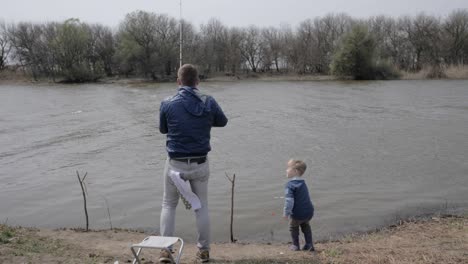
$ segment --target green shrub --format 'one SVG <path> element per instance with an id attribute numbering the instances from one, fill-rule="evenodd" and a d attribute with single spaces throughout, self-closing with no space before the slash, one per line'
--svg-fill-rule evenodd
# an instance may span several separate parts
<path id="1" fill-rule="evenodd" d="M 375 39 L 365 26 L 357 25 L 344 37 L 340 46 L 334 56 L 331 66 L 331 74 L 341 77 L 350 77 L 356 80 L 392 79 L 400 77 L 398 71 L 389 63 L 385 61 L 377 62 Z"/>
<path id="2" fill-rule="evenodd" d="M 401 77 L 401 73 L 400 72 L 395 66 L 390 63 L 386 61 L 381 61 L 383 62 L 378 62 L 374 67 L 373 71 L 374 79 L 383 80 L 395 79 L 399 79 Z"/>

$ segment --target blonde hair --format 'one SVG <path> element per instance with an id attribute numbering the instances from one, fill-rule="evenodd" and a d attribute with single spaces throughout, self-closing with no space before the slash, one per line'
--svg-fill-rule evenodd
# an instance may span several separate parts
<path id="1" fill-rule="evenodd" d="M 190 64 L 183 64 L 178 71 L 178 78 L 181 82 L 183 86 L 184 85 L 192 87 L 196 86 L 197 82 L 199 81 L 198 76 L 198 71 L 196 67 L 194 65 Z"/>
<path id="2" fill-rule="evenodd" d="M 297 171 L 300 176 L 302 176 L 305 172 L 307 168 L 307 167 L 306 163 L 300 160 L 290 159 L 288 162 L 288 166 L 289 166 Z"/>

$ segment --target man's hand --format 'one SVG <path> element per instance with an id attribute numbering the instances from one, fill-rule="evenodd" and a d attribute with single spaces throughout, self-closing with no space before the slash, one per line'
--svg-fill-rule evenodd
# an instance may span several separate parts
<path id="1" fill-rule="evenodd" d="M 283 218 L 286 222 L 287 221 L 289 220 L 289 216 L 283 216 Z"/>

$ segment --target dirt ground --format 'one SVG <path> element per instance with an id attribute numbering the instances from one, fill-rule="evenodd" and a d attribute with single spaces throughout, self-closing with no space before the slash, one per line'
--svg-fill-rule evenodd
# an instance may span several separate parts
<path id="1" fill-rule="evenodd" d="M 255 264 L 278 263 L 394 263 L 468 263 L 468 217 L 434 217 L 425 220 L 409 221 L 368 234 L 350 235 L 338 241 L 316 243 L 316 253 L 288 251 L 288 244 L 224 243 L 213 244 L 210 252 L 213 263 L 244 263 Z M 113 263 L 117 261 L 121 263 L 130 263 L 133 258 L 129 249 L 131 244 L 140 242 L 147 234 L 124 230 L 113 230 L 85 232 L 71 229 L 54 230 L 13 227 L 0 225 L 0 263 Z M 195 263 L 196 246 L 192 244 L 187 244 L 181 259 L 181 263 Z M 143 263 L 157 263 L 159 251 L 148 249 L 142 252 Z"/>

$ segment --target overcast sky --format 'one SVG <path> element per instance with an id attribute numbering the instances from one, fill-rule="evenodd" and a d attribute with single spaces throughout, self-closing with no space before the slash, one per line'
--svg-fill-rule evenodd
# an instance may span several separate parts
<path id="1" fill-rule="evenodd" d="M 252 24 L 263 26 L 277 26 L 284 23 L 294 26 L 306 19 L 333 13 L 345 12 L 353 17 L 365 18 L 375 15 L 383 14 L 397 17 L 401 15 L 414 15 L 422 12 L 443 17 L 455 9 L 468 8 L 468 0 L 325 0 L 321 1 L 309 0 L 182 0 L 182 6 L 183 18 L 197 25 L 207 22 L 209 18 L 216 17 L 228 26 L 244 26 Z M 100 23 L 111 26 L 117 26 L 127 13 L 137 10 L 141 10 L 167 14 L 175 18 L 179 18 L 179 0 L 0 0 L 0 19 L 8 22 L 31 21 L 29 22 L 60 21 L 73 17 L 85 22 Z"/>

